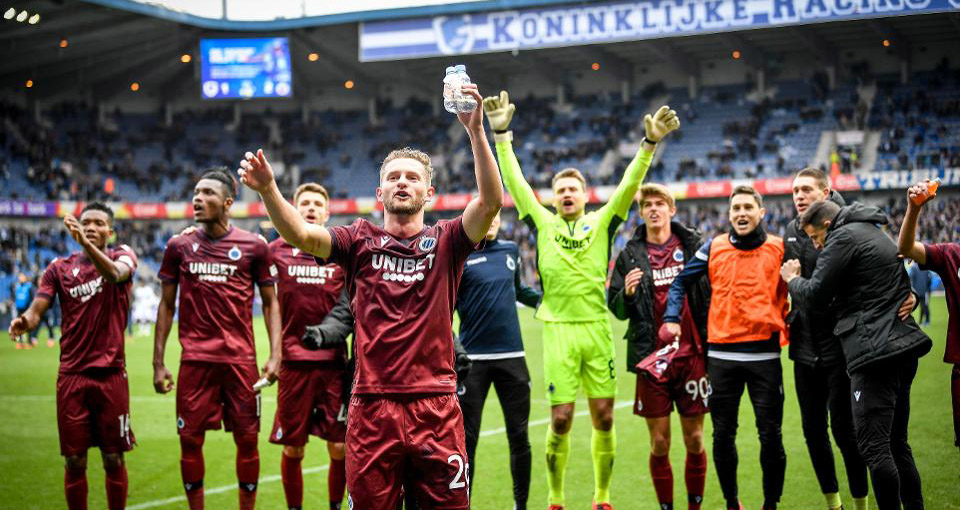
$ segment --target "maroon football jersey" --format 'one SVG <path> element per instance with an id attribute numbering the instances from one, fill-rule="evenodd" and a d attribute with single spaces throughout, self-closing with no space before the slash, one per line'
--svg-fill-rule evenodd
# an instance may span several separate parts
<path id="1" fill-rule="evenodd" d="M 127 265 L 131 271 L 131 277 L 125 282 L 114 284 L 105 280 L 88 257 L 83 252 L 75 252 L 67 258 L 52 261 L 43 275 L 38 294 L 52 300 L 56 296 L 59 300 L 62 314 L 61 325 L 61 338 L 60 373 L 73 373 L 92 368 L 121 367 L 125 366 L 124 351 L 124 333 L 127 323 L 133 274 L 137 266 L 137 256 L 126 244 L 106 251 L 110 259 Z"/>
<path id="2" fill-rule="evenodd" d="M 209 238 L 202 229 L 183 235 L 174 236 L 168 242 L 158 276 L 163 282 L 179 284 L 179 337 L 182 348 L 181 360 L 227 363 L 256 363 L 256 357 L 252 323 L 254 285 L 267 286 L 275 283 L 267 242 L 263 237 L 231 226 L 226 235 L 218 239 Z"/>
<path id="3" fill-rule="evenodd" d="M 466 258 L 476 247 L 467 236 L 462 224 L 462 218 L 443 220 L 408 239 L 398 239 L 366 220 L 359 219 L 351 225 L 330 228 L 334 246 L 329 260 L 344 269 L 356 322 L 354 340 L 357 364 L 353 389 L 353 394 L 424 394 L 453 393 L 456 387 L 452 330 L 452 320 L 457 290 Z"/>
<path id="4" fill-rule="evenodd" d="M 960 364 L 960 244 L 954 243 L 944 243 L 940 244 L 924 244 L 926 255 L 926 264 L 921 268 L 935 271 L 941 277 L 945 291 L 949 318 L 947 332 L 947 337 L 944 361 L 953 364 Z"/>
<path id="5" fill-rule="evenodd" d="M 319 265 L 314 257 L 285 242 L 281 237 L 269 244 L 271 258 L 276 268 L 278 293 L 281 308 L 283 328 L 282 359 L 294 361 L 345 361 L 346 349 L 327 349 L 309 350 L 304 347 L 301 341 L 306 325 L 319 324 L 337 302 L 344 285 L 344 272 L 335 264 Z"/>
<path id="6" fill-rule="evenodd" d="M 682 244 L 678 236 L 673 233 L 664 244 L 660 245 L 647 242 L 648 258 L 652 272 L 653 288 L 653 308 L 655 323 L 654 332 L 659 331 L 663 321 L 670 287 L 676 277 L 684 269 L 684 256 Z M 687 356 L 698 352 L 699 338 L 696 326 L 690 313 L 688 303 L 685 296 L 681 320 L 681 340 L 676 357 Z M 665 347 L 658 337 L 656 349 Z"/>

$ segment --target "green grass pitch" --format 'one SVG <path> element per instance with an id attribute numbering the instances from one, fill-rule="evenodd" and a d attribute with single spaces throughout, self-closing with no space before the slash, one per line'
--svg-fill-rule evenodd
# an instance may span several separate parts
<path id="1" fill-rule="evenodd" d="M 59 350 L 47 348 L 41 339 L 41 346 L 31 351 L 17 351 L 5 340 L 0 347 L 0 509 L 65 509 L 55 412 L 55 386 Z M 157 395 L 152 389 L 152 337 L 137 336 L 127 343 L 128 374 L 130 379 L 132 424 L 139 444 L 127 457 L 130 484 L 129 509 L 186 508 L 179 473 L 179 447 L 176 433 L 173 394 Z M 936 343 L 932 352 L 922 359 L 912 392 L 911 441 L 923 480 L 927 508 L 939 510 L 960 509 L 960 453 L 953 445 L 949 391 L 950 367 L 941 361 L 947 321 L 943 297 L 933 300 L 933 322 L 928 331 Z M 625 323 L 613 320 L 618 354 L 619 404 L 615 414 L 618 444 L 612 491 L 614 505 L 623 510 L 658 508 L 648 471 L 649 437 L 644 421 L 631 413 L 635 377 L 625 371 L 623 357 Z M 500 410 L 492 391 L 485 411 L 474 482 L 473 509 L 480 510 L 512 508 L 512 493 L 507 444 Z M 785 491 L 780 508 L 784 510 L 817 509 L 825 507 L 804 445 L 790 362 L 784 354 L 785 411 L 783 433 L 788 460 Z M 529 507 L 535 509 L 547 506 L 543 456 L 548 407 L 542 382 L 540 325 L 528 308 L 520 311 L 533 387 L 530 433 L 534 463 Z M 234 449 L 230 436 L 218 430 L 208 433 L 205 445 L 207 508 L 236 508 Z M 589 418 L 585 415 L 586 400 L 579 400 L 567 476 L 567 508 L 589 509 L 593 490 Z M 280 448 L 266 442 L 276 406 L 276 387 L 265 390 L 260 447 L 261 477 L 258 499 L 260 509 L 285 508 L 279 476 Z M 762 499 L 756 432 L 748 399 L 742 399 L 739 438 L 741 496 L 747 508 L 758 509 Z M 305 461 L 305 508 L 326 510 L 326 450 L 316 438 L 309 444 Z M 683 451 L 678 422 L 674 416 L 674 443 L 671 451 L 677 508 L 684 508 Z M 103 477 L 98 454 L 91 451 L 89 464 L 90 508 L 105 508 Z M 712 460 L 708 472 L 705 509 L 723 508 Z M 177 370 L 179 347 L 173 333 L 166 361 L 170 370 Z M 261 320 L 255 323 L 261 361 L 267 353 Z M 842 497 L 850 504 L 843 469 L 839 468 Z M 709 456 L 711 427 L 708 418 L 705 434 Z"/>

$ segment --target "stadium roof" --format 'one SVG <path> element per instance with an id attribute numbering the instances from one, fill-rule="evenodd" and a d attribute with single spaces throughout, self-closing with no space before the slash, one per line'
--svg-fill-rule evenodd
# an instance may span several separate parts
<path id="1" fill-rule="evenodd" d="M 216 30 L 100 4 L 146 5 L 128 1 L 98 0 L 88 2 L 57 0 L 0 1 L 0 12 L 11 8 L 41 15 L 37 25 L 0 18 L 0 46 L 5 57 L 0 63 L 0 89 L 28 92 L 29 97 L 46 100 L 79 90 L 96 100 L 106 100 L 130 92 L 131 81 L 137 81 L 140 93 L 164 100 L 199 96 L 197 61 L 199 38 L 290 35 L 294 75 L 294 90 L 296 96 L 313 95 L 329 90 L 343 91 L 344 80 L 355 80 L 357 93 L 374 96 L 380 84 L 403 82 L 423 87 L 423 76 L 439 76 L 451 57 L 364 63 L 358 61 L 358 22 L 278 30 L 238 31 Z M 739 50 L 747 63 L 775 69 L 780 56 L 790 53 L 811 54 L 811 68 L 827 63 L 845 52 L 879 46 L 884 39 L 892 42 L 887 51 L 904 54 L 922 50 L 929 45 L 957 44 L 960 39 L 960 12 L 814 24 L 642 41 L 460 56 L 454 60 L 468 65 L 477 82 L 505 83 L 505 77 L 534 73 L 560 83 L 579 73 L 590 73 L 591 63 L 600 63 L 600 72 L 623 76 L 632 68 L 654 73 L 663 65 L 686 71 L 697 69 L 702 61 L 730 58 L 732 50 Z"/>

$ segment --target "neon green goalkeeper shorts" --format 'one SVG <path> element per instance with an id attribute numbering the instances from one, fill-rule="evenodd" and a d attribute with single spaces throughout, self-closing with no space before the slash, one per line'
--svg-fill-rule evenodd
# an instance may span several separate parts
<path id="1" fill-rule="evenodd" d="M 574 403 L 581 384 L 588 398 L 615 398 L 617 387 L 615 364 L 615 351 L 612 332 L 609 320 L 588 322 L 543 322 L 543 339 L 544 371 L 547 395 L 551 405 Z"/>

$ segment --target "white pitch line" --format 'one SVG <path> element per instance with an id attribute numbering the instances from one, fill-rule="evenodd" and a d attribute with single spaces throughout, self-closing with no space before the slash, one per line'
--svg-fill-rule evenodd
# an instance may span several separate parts
<path id="1" fill-rule="evenodd" d="M 183 495 L 163 499 L 150 501 L 127 507 L 127 510 L 139 510 L 169 505 L 186 501 L 186 497 Z M 237 490 L 239 486 L 236 484 L 206 489 L 204 491 L 205 495 L 222 493 Z M 258 480 L 258 486 L 267 483 L 281 481 L 281 476 L 277 475 L 271 475 L 262 477 Z M 499 428 L 481 431 L 480 437 L 484 437 L 506 432 L 505 426 Z M 305 475 L 324 471 L 328 469 L 328 465 L 323 465 L 303 469 L 303 474 Z M 550 423 L 550 418 L 544 418 L 529 422 L 528 427 L 544 425 Z M 614 408 L 618 409 L 633 406 L 633 401 L 622 401 L 616 403 Z M 576 418 L 589 415 L 589 410 L 583 410 L 575 413 Z"/>

